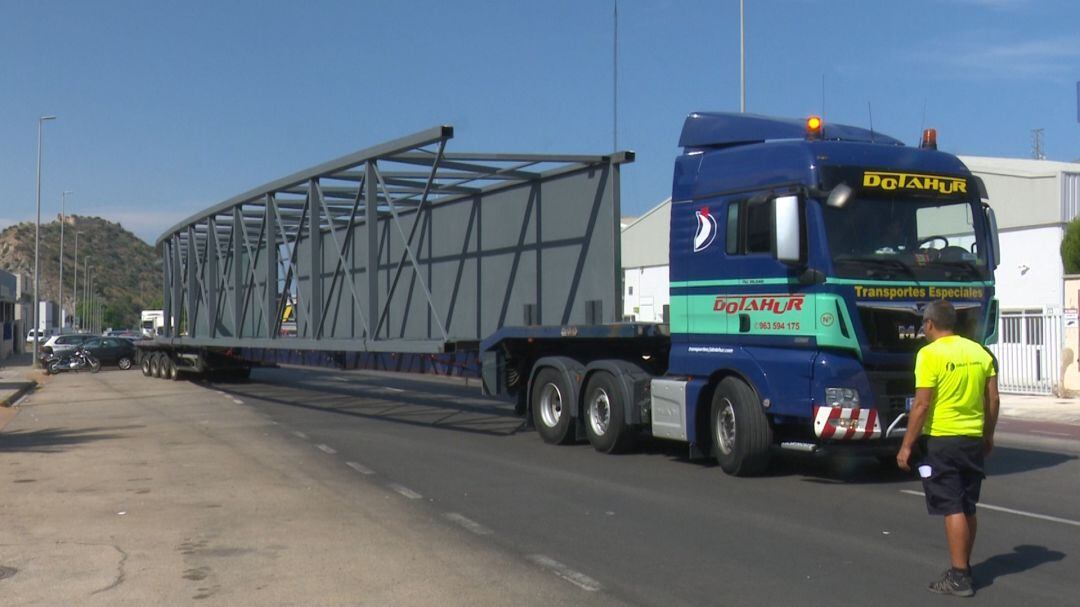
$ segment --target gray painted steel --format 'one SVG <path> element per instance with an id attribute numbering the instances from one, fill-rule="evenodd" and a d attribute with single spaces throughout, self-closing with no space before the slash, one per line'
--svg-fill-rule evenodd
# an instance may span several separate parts
<path id="1" fill-rule="evenodd" d="M 438 352 L 477 342 L 502 327 L 535 324 L 558 325 L 615 322 L 621 312 L 619 166 L 634 160 L 631 151 L 608 156 L 447 153 L 452 127 L 444 125 L 358 152 L 274 181 L 229 199 L 174 226 L 157 240 L 164 261 L 165 341 L 181 345 L 352 351 Z"/>

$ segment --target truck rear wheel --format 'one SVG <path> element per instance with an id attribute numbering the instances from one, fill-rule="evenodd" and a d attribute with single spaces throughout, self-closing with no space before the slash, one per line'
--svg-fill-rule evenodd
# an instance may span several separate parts
<path id="1" fill-rule="evenodd" d="M 711 417 L 711 430 L 714 454 L 724 472 L 737 476 L 751 476 L 763 473 L 767 469 L 770 457 L 769 449 L 772 443 L 772 431 L 758 396 L 747 384 L 735 378 L 722 379 L 713 394 Z"/>
<path id="2" fill-rule="evenodd" d="M 632 432 L 625 420 L 625 406 L 620 388 L 614 376 L 607 371 L 599 371 L 590 377 L 585 392 L 585 407 L 584 412 L 586 432 L 590 444 L 598 451 L 606 453 L 616 453 L 626 450 L 632 442 Z"/>
<path id="3" fill-rule="evenodd" d="M 168 357 L 165 361 L 166 366 L 164 374 L 167 379 L 174 381 L 178 380 L 180 377 L 179 369 L 175 361 Z"/>
<path id="4" fill-rule="evenodd" d="M 154 354 L 143 353 L 141 357 L 141 366 L 142 374 L 146 377 L 151 377 L 153 374 L 151 366 L 151 362 L 153 358 Z"/>
<path id="5" fill-rule="evenodd" d="M 551 444 L 567 444 L 573 441 L 574 436 L 572 419 L 569 407 L 572 400 L 572 394 L 562 374 L 556 369 L 546 367 L 539 371 L 534 380 L 531 395 L 532 418 L 539 434 L 544 441 Z"/>
<path id="6" fill-rule="evenodd" d="M 154 377 L 159 379 L 164 377 L 164 366 L 168 358 L 162 353 L 156 353 L 151 360 L 151 367 Z"/>

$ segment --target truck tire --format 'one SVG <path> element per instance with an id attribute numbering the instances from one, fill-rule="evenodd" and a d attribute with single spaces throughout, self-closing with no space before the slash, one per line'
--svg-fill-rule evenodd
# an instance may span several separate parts
<path id="1" fill-rule="evenodd" d="M 614 376 L 606 371 L 600 371 L 593 374 L 586 385 L 584 407 L 583 413 L 587 437 L 591 445 L 598 451 L 605 453 L 616 453 L 624 451 L 632 444 L 633 434 L 625 419 L 625 405 L 622 391 Z"/>
<path id="2" fill-rule="evenodd" d="M 141 368 L 143 376 L 147 377 L 151 377 L 153 375 L 151 367 L 151 362 L 153 355 L 149 353 L 143 353 L 141 356 Z"/>
<path id="3" fill-rule="evenodd" d="M 722 380 L 713 395 L 710 423 L 714 455 L 725 472 L 735 476 L 751 476 L 763 473 L 768 466 L 772 441 L 772 431 L 759 398 L 747 384 L 735 378 L 730 377 Z"/>
<path id="4" fill-rule="evenodd" d="M 151 360 L 151 369 L 155 378 L 163 378 L 164 374 L 164 364 L 167 359 L 165 355 L 161 353 L 156 353 Z"/>
<path id="5" fill-rule="evenodd" d="M 538 372 L 534 380 L 531 395 L 531 405 L 533 422 L 542 439 L 549 444 L 568 444 L 574 440 L 573 421 L 569 408 L 572 398 L 571 390 L 560 371 L 546 366 Z"/>
<path id="6" fill-rule="evenodd" d="M 176 381 L 180 379 L 180 375 L 178 367 L 175 361 L 170 358 L 166 360 L 166 366 L 164 375 L 168 380 Z"/>

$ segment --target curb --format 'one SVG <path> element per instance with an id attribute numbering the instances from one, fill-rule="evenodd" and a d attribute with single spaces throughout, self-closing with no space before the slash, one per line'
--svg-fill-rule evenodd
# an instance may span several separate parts
<path id="1" fill-rule="evenodd" d="M 10 407 L 12 403 L 17 401 L 26 394 L 35 389 L 38 384 L 34 381 L 29 381 L 24 383 L 11 395 L 0 401 L 0 407 Z"/>

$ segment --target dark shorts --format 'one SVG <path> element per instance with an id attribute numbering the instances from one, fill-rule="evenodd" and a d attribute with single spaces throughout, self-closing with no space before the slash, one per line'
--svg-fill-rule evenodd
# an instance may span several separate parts
<path id="1" fill-rule="evenodd" d="M 985 476 L 983 469 L 984 452 L 983 439 L 975 437 L 952 436 L 948 437 L 924 436 L 922 442 L 924 456 L 919 466 L 919 474 L 922 479 L 928 512 L 932 515 L 948 515 L 962 513 L 970 515 L 975 513 L 980 494 L 982 481 Z"/>

